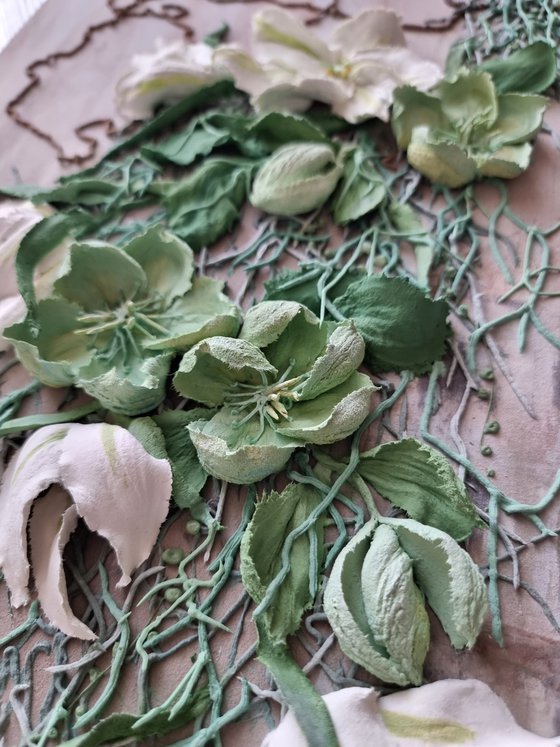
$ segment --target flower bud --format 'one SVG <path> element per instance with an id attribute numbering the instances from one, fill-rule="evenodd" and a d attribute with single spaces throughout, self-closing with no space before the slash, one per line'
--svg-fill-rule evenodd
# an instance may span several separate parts
<path id="1" fill-rule="evenodd" d="M 330 146 L 316 143 L 296 143 L 281 147 L 263 163 L 256 176 L 250 197 L 250 201 L 253 205 L 270 214 L 293 216 L 308 212 L 321 206 L 333 192 L 342 173 L 342 166 L 339 162 L 334 151 Z"/>

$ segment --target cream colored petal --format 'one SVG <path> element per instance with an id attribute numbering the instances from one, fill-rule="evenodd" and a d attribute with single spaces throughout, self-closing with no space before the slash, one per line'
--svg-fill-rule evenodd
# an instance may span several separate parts
<path id="1" fill-rule="evenodd" d="M 325 76 L 324 78 L 309 78 L 293 84 L 283 84 L 271 87 L 266 90 L 253 101 L 255 107 L 261 111 L 293 111 L 298 112 L 305 111 L 313 101 L 318 101 L 332 106 L 333 110 L 346 104 L 352 95 L 352 85 L 340 79 Z"/>
<path id="2" fill-rule="evenodd" d="M 62 441 L 69 427 L 57 425 L 40 428 L 26 441 L 20 450 L 11 460 L 3 477 L 0 493 L 0 563 L 6 582 L 11 593 L 13 606 L 17 608 L 28 601 L 29 565 L 27 555 L 27 524 L 32 503 L 38 495 L 52 484 L 59 482 L 59 461 Z"/>
<path id="3" fill-rule="evenodd" d="M 118 586 L 130 583 L 130 575 L 149 555 L 168 511 L 172 481 L 168 460 L 153 458 L 125 428 L 103 424 L 72 425 L 63 443 L 60 461 L 60 481 L 72 496 L 78 511 L 90 529 L 105 537 L 114 548 L 122 573 Z"/>
<path id="4" fill-rule="evenodd" d="M 336 50 L 346 58 L 351 58 L 358 54 L 370 51 L 379 47 L 396 46 L 406 46 L 405 38 L 401 28 L 401 20 L 398 14 L 393 11 L 383 8 L 368 9 L 354 17 L 340 24 L 331 35 L 329 41 L 329 47 Z"/>
<path id="5" fill-rule="evenodd" d="M 24 319 L 26 307 L 22 297 L 18 295 L 14 295 L 0 300 L 0 335 L 2 335 L 5 328 Z M 12 343 L 0 336 L 0 351 L 9 349 Z"/>
<path id="6" fill-rule="evenodd" d="M 78 514 L 67 493 L 58 485 L 52 487 L 44 496 L 35 503 L 29 526 L 31 561 L 38 596 L 42 609 L 51 622 L 67 635 L 85 640 L 94 640 L 98 637 L 72 613 L 68 598 L 63 562 L 64 548 L 78 521 Z"/>
<path id="7" fill-rule="evenodd" d="M 328 45 L 316 35 L 313 31 L 294 15 L 279 8 L 269 8 L 253 15 L 253 46 L 257 59 L 261 62 L 266 64 L 271 62 L 283 64 L 286 60 L 286 55 L 289 55 L 290 65 L 297 64 L 304 73 L 306 66 L 315 64 L 319 61 L 328 63 L 332 60 Z"/>
<path id="8" fill-rule="evenodd" d="M 224 74 L 233 78 L 237 88 L 253 96 L 257 96 L 269 87 L 277 82 L 277 78 L 267 72 L 265 68 L 251 56 L 235 45 L 227 45 L 216 49 L 214 53 L 214 63 Z"/>
<path id="9" fill-rule="evenodd" d="M 2 280 L 1 297 L 11 296 L 17 293 L 17 285 L 15 275 L 15 257 L 22 239 L 36 223 L 43 219 L 50 209 L 38 209 L 30 201 L 8 201 L 0 203 L 0 273 Z"/>

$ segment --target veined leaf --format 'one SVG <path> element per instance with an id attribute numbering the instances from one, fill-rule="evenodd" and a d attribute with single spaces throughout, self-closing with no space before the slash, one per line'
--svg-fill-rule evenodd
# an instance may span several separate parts
<path id="1" fill-rule="evenodd" d="M 504 59 L 492 59 L 484 62 L 478 67 L 491 75 L 498 94 L 511 93 L 540 93 L 553 84 L 557 76 L 556 50 L 546 42 L 539 41 L 513 53 Z"/>

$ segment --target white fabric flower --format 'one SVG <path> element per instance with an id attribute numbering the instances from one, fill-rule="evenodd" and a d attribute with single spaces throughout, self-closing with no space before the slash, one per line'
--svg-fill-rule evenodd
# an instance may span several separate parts
<path id="1" fill-rule="evenodd" d="M 157 104 L 171 104 L 203 87 L 229 76 L 215 68 L 212 57 L 212 48 L 204 43 L 190 44 L 180 41 L 166 44 L 159 39 L 156 43 L 156 51 L 152 53 L 133 55 L 130 71 L 117 82 L 115 93 L 116 106 L 122 115 L 131 120 L 144 119 L 151 117 Z"/>
<path id="2" fill-rule="evenodd" d="M 172 485 L 171 469 L 167 460 L 154 458 L 126 428 L 100 423 L 96 424 L 53 425 L 41 428 L 31 435 L 7 466 L 0 490 L 0 564 L 15 608 L 29 601 L 28 589 L 30 570 L 27 551 L 27 525 L 33 505 L 29 534 L 31 558 L 39 600 L 47 616 L 66 634 L 84 639 L 95 639 L 96 635 L 73 615 L 68 600 L 62 558 L 64 547 L 81 516 L 89 528 L 107 539 L 115 551 L 123 575 L 117 585 L 122 587 L 131 581 L 130 575 L 149 555 L 168 510 Z"/>
<path id="3" fill-rule="evenodd" d="M 387 122 L 395 88 L 406 83 L 426 91 L 441 79 L 442 74 L 437 64 L 421 59 L 407 48 L 398 15 L 387 9 L 370 9 L 338 25 L 327 41 L 322 40 L 293 15 L 277 7 L 255 14 L 253 20 L 254 57 L 234 45 L 220 47 L 214 51 L 214 62 L 232 75 L 238 88 L 250 94 L 253 106 L 260 111 L 276 110 L 305 111 L 314 100 L 330 105 L 334 113 L 353 123 L 375 116 Z"/>

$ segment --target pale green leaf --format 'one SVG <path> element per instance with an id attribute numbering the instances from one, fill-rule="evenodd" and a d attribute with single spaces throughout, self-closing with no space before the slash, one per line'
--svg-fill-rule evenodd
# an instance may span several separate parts
<path id="1" fill-rule="evenodd" d="M 132 419 L 128 426 L 128 430 L 150 455 L 159 459 L 167 459 L 167 451 L 164 436 L 162 430 L 156 423 L 154 419 L 146 416 Z"/>
<path id="2" fill-rule="evenodd" d="M 429 604 L 437 616 L 455 648 L 460 649 L 473 646 L 480 632 L 487 608 L 486 591 L 484 580 L 477 566 L 466 551 L 461 548 L 448 534 L 410 519 L 391 519 L 385 518 L 381 521 L 393 528 L 397 535 L 401 546 L 413 561 L 416 582 L 425 594 Z"/>
<path id="3" fill-rule="evenodd" d="M 321 494 L 312 487 L 299 484 L 291 483 L 280 493 L 273 492 L 263 497 L 257 504 L 251 521 L 244 534 L 240 551 L 240 568 L 244 587 L 255 603 L 260 603 L 265 596 L 268 586 L 275 578 L 282 565 L 281 555 L 285 540 L 291 531 L 304 522 L 321 501 Z M 279 644 L 298 629 L 303 613 L 315 602 L 308 589 L 318 584 L 318 578 L 310 579 L 310 568 L 321 568 L 324 543 L 324 519 L 320 518 L 310 530 L 317 536 L 313 551 L 307 532 L 297 538 L 290 548 L 289 572 L 278 590 L 273 604 L 267 608 L 261 617 L 261 624 L 265 624 L 269 636 L 274 643 Z M 314 551 L 314 558 L 309 556 Z"/>
<path id="4" fill-rule="evenodd" d="M 413 438 L 407 438 L 381 445 L 361 454 L 358 473 L 371 484 L 377 492 L 396 506 L 406 511 L 411 518 L 444 531 L 458 541 L 466 539 L 471 533 L 473 528 L 481 525 L 474 506 L 467 493 L 463 482 L 458 479 L 448 460 L 433 448 Z"/>
<path id="5" fill-rule="evenodd" d="M 335 223 L 343 225 L 359 218 L 373 211 L 385 198 L 387 194 L 387 189 L 383 180 L 376 170 L 366 159 L 364 154 L 360 149 L 356 149 L 348 158 L 345 163 L 340 185 L 333 206 Z"/>
<path id="6" fill-rule="evenodd" d="M 504 145 L 513 145 L 519 143 L 524 143 L 535 136 L 541 128 L 544 114 L 548 103 L 547 99 L 541 96 L 525 94 L 506 94 L 498 97 L 499 107 L 498 118 L 491 129 L 484 136 L 484 140 L 488 145 L 489 149 L 494 150 Z"/>
<path id="7" fill-rule="evenodd" d="M 557 73 L 556 49 L 544 41 L 538 41 L 509 55 L 507 58 L 486 60 L 478 67 L 491 75 L 497 92 L 501 94 L 513 92 L 520 93 L 539 93 L 545 90 L 556 81 Z"/>
<path id="8" fill-rule="evenodd" d="M 441 358 L 445 350 L 445 342 L 449 332 L 446 320 L 449 310 L 447 302 L 443 300 L 434 301 L 418 288 L 404 280 L 382 276 L 368 276 L 350 285 L 342 297 L 335 299 L 335 306 L 347 317 L 353 319 L 366 344 L 366 361 L 375 371 L 399 370 L 410 370 L 418 374 L 427 371 L 433 362 Z"/>

